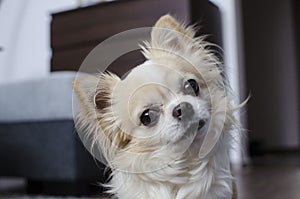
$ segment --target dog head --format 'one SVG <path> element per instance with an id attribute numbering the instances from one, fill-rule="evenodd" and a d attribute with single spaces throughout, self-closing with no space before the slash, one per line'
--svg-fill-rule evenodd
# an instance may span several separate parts
<path id="1" fill-rule="evenodd" d="M 208 49 L 209 45 L 202 37 L 196 38 L 194 29 L 181 24 L 167 14 L 158 20 L 151 33 L 151 41 L 143 47 L 143 53 L 148 60 L 135 68 L 122 78 L 110 73 L 103 73 L 99 77 L 78 79 L 74 84 L 75 91 L 78 97 L 81 108 L 77 123 L 79 128 L 84 129 L 87 135 L 91 137 L 91 146 L 97 146 L 111 168 L 117 168 L 129 166 L 139 159 L 152 161 L 156 159 L 165 164 L 169 161 L 188 154 L 194 157 L 199 155 L 200 147 L 213 148 L 218 139 L 222 139 L 222 133 L 231 127 L 232 115 L 229 108 L 229 104 L 219 61 L 212 52 Z M 212 143 L 204 140 L 214 140 Z"/>

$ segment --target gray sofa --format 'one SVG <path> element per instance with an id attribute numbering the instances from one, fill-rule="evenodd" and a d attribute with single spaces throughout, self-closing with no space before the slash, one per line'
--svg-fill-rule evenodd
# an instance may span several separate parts
<path id="1" fill-rule="evenodd" d="M 104 166 L 94 160 L 83 146 L 76 133 L 74 126 L 72 110 L 72 89 L 71 84 L 75 77 L 75 73 L 71 72 L 54 72 L 49 77 L 22 82 L 0 85 L 0 176 L 10 177 L 13 176 L 26 178 L 31 184 L 52 182 L 65 183 L 85 183 L 90 184 L 103 181 L 105 179 L 104 174 Z M 78 190 L 74 187 L 75 194 Z"/>

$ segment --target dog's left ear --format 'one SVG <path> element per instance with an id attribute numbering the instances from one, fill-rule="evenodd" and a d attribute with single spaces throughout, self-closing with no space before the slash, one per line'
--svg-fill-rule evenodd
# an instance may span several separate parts
<path id="1" fill-rule="evenodd" d="M 151 35 L 150 51 L 161 50 L 174 52 L 175 51 L 182 50 L 186 45 L 192 41 L 195 35 L 195 32 L 191 26 L 187 26 L 182 23 L 178 22 L 176 19 L 169 15 L 164 15 L 158 20 L 152 30 Z"/>

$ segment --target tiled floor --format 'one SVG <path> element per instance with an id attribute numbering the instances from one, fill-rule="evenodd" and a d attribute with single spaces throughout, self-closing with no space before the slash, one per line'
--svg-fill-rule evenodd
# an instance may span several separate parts
<path id="1" fill-rule="evenodd" d="M 239 199 L 300 199 L 300 154 L 292 155 L 270 156 L 265 156 L 260 158 L 254 159 L 253 164 L 243 167 L 238 167 L 234 169 L 236 179 L 238 188 L 238 193 Z M 22 186 L 24 186 L 21 181 L 11 181 L 7 184 L 5 181 L 0 179 L 0 199 L 4 192 L 10 189 L 10 194 L 18 193 L 18 190 L 22 190 Z M 14 182 L 18 189 L 12 189 Z M 24 196 L 26 199 L 32 198 Z M 45 199 L 42 197 L 38 199 Z"/>

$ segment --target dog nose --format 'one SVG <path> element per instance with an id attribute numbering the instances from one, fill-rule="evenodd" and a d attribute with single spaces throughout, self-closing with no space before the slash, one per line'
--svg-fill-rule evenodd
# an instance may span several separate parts
<path id="1" fill-rule="evenodd" d="M 174 108 L 172 113 L 173 117 L 179 120 L 181 120 L 186 117 L 189 118 L 194 114 L 193 106 L 189 103 L 187 102 L 183 102 L 179 104 Z"/>

